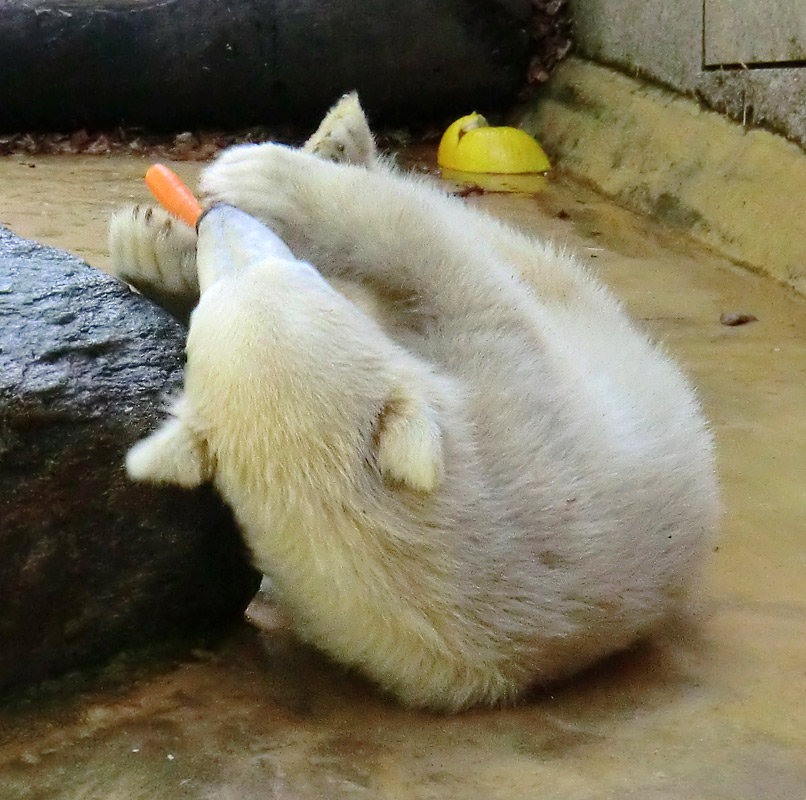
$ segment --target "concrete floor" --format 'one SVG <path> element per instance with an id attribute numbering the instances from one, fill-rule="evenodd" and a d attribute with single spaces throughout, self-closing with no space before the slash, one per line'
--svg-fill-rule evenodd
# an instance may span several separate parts
<path id="1" fill-rule="evenodd" d="M 254 603 L 249 624 L 215 651 L 197 651 L 177 660 L 112 666 L 93 681 L 14 699 L 0 709 L 0 799 L 7 800 L 315 799 L 468 800 L 598 799 L 801 800 L 806 796 L 806 467 L 803 455 L 806 438 L 806 300 L 558 176 L 534 196 L 488 194 L 467 199 L 514 223 L 566 243 L 625 299 L 630 309 L 677 357 L 698 386 L 717 437 L 725 510 L 722 534 L 709 563 L 699 611 L 687 626 L 514 708 L 444 717 L 406 711 L 377 696 L 369 686 L 297 644 L 265 603 Z M 0 221 L 18 232 L 71 250 L 102 267 L 107 211 L 124 200 L 147 198 L 139 180 L 146 163 L 133 158 L 0 159 Z M 736 328 L 719 324 L 721 312 L 750 312 L 759 320 Z M 195 166 L 179 165 L 187 179 L 195 177 Z"/>

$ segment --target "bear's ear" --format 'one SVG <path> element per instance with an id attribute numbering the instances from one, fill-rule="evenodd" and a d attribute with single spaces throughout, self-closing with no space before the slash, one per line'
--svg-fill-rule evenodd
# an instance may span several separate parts
<path id="1" fill-rule="evenodd" d="M 376 440 L 378 465 L 383 476 L 392 483 L 401 483 L 423 494 L 433 493 L 443 478 L 444 466 L 442 435 L 434 410 L 423 397 L 402 384 L 394 387 L 379 416 Z"/>
<path id="2" fill-rule="evenodd" d="M 212 470 L 205 442 L 196 436 L 180 415 L 169 420 L 153 433 L 133 446 L 126 456 L 126 469 L 131 479 L 160 483 L 169 483 L 188 488 L 198 487 L 212 478 Z"/>
<path id="3" fill-rule="evenodd" d="M 373 165 L 377 158 L 377 149 L 365 115 L 361 107 L 356 91 L 345 95 L 330 109 L 317 130 L 304 145 L 302 149 L 323 159 L 339 163 L 349 163 L 369 167 Z"/>

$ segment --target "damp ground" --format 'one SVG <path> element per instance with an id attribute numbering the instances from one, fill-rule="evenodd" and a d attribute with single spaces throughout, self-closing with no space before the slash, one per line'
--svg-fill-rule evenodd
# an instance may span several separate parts
<path id="1" fill-rule="evenodd" d="M 402 710 L 363 682 L 296 642 L 268 602 L 259 599 L 250 608 L 247 622 L 223 643 L 170 658 L 133 659 L 54 688 L 13 698 L 0 711 L 0 799 L 5 800 L 268 800 L 367 798 L 374 800 L 606 800 L 758 800 L 802 800 L 806 795 L 806 598 L 806 299 L 693 243 L 686 235 L 626 211 L 571 180 L 557 176 L 523 194 L 464 192 L 467 201 L 534 233 L 563 242 L 622 296 L 631 312 L 678 359 L 698 388 L 717 440 L 725 520 L 709 561 L 697 614 L 683 627 L 509 710 L 477 710 L 449 717 Z M 106 267 L 106 225 L 110 211 L 123 203 L 148 201 L 141 177 L 149 162 L 137 156 L 10 156 L 0 160 L 0 222 L 21 235 L 70 250 L 95 266 Z M 180 162 L 176 168 L 192 185 L 200 165 Z M 731 314 L 756 317 L 745 325 L 724 325 L 719 318 Z"/>

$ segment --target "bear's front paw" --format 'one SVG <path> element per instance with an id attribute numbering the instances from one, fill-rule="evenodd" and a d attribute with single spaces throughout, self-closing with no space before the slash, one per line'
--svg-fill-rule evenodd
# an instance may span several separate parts
<path id="1" fill-rule="evenodd" d="M 129 477 L 135 480 L 157 483 L 168 483 L 190 488 L 201 485 L 212 477 L 212 469 L 207 454 L 206 443 L 199 438 L 178 418 L 171 418 L 148 437 L 135 444 L 129 451 L 126 457 L 126 469 Z"/>
<path id="2" fill-rule="evenodd" d="M 202 174 L 201 188 L 209 202 L 232 205 L 263 221 L 279 235 L 304 227 L 311 211 L 309 197 L 317 195 L 316 182 L 320 179 L 317 158 L 275 143 L 239 146 L 228 149 Z"/>

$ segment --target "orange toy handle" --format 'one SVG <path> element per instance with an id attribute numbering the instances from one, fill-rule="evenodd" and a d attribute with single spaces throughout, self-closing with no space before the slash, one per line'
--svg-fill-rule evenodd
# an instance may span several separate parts
<path id="1" fill-rule="evenodd" d="M 190 190 L 172 170 L 161 164 L 155 164 L 148 169 L 145 176 L 145 182 L 154 196 L 165 209 L 191 227 L 195 227 L 203 209 Z"/>

